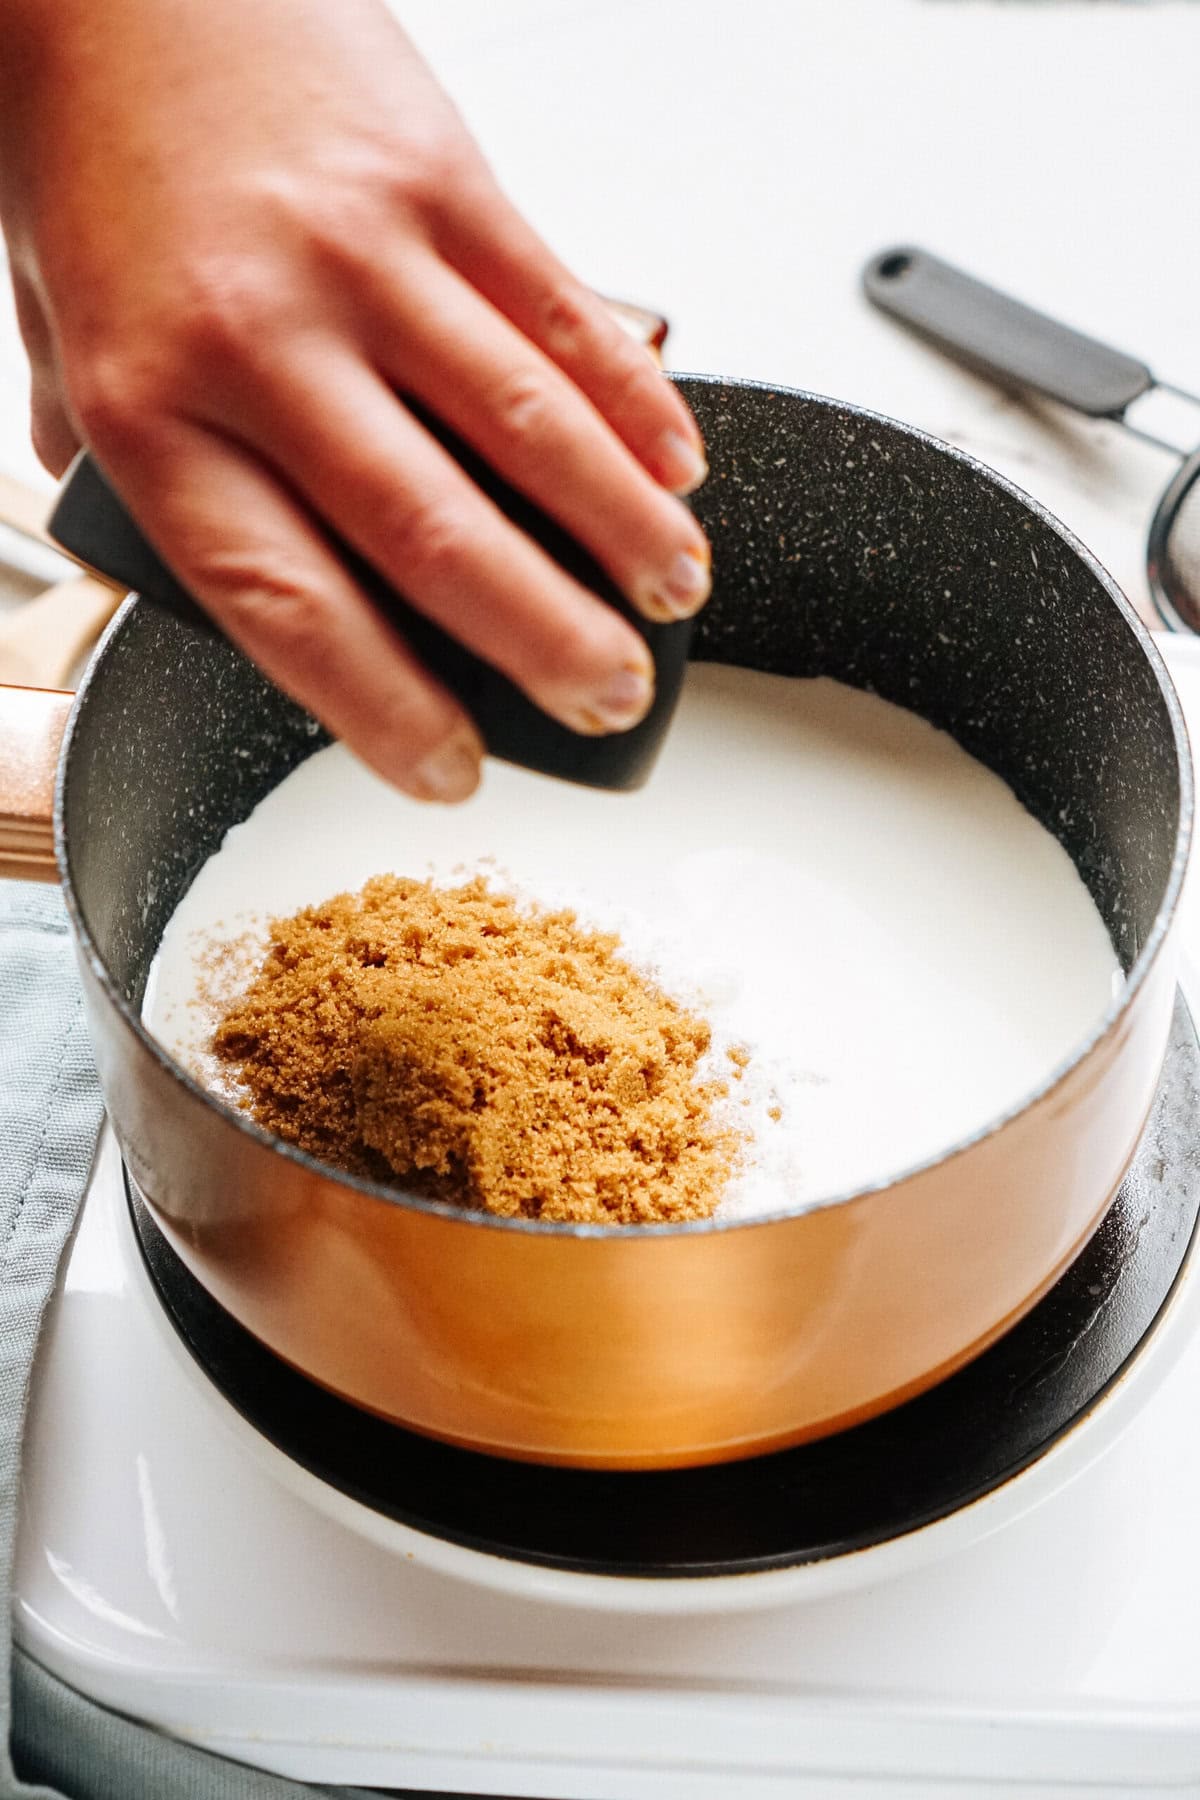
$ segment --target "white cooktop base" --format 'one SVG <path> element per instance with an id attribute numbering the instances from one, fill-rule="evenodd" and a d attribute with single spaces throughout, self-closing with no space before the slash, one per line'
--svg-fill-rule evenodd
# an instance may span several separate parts
<path id="1" fill-rule="evenodd" d="M 706 1796 L 925 1795 L 942 1791 L 1132 1795 L 1200 1790 L 1200 1283 L 1195 1258 L 1148 1342 L 1108 1398 L 1031 1470 L 976 1506 L 896 1543 L 813 1569 L 720 1581 L 659 1583 L 552 1575 L 445 1545 L 371 1516 L 292 1465 L 235 1415 L 192 1364 L 152 1296 L 124 1205 L 115 1145 L 107 1138 L 39 1362 L 24 1492 L 16 1609 L 20 1641 L 59 1676 L 110 1705 L 241 1760 L 315 1781 L 571 1800 L 706 1800 Z"/>

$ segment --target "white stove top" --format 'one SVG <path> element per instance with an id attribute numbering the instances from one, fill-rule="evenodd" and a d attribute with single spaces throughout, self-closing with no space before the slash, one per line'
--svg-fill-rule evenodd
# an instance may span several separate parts
<path id="1" fill-rule="evenodd" d="M 568 1800 L 700 1800 L 709 1797 L 1060 1793 L 1132 1796 L 1200 1789 L 1200 1269 L 1196 1253 L 1150 1338 L 1106 1398 L 1029 1470 L 953 1517 L 876 1549 L 785 1572 L 692 1581 L 612 1580 L 533 1568 L 447 1545 L 377 1516 L 296 1467 L 239 1418 L 191 1362 L 151 1291 L 126 1212 L 115 1145 L 106 1139 L 37 1369 L 18 1558 L 16 1620 L 22 1643 L 64 1679 L 111 1705 L 236 1758 L 314 1781 Z M 1200 720 L 1200 644 L 1170 647 L 1186 709 Z M 1200 969 L 1200 893 L 1192 883 L 1184 960 Z M 1187 971 L 1184 990 L 1200 1017 L 1200 980 Z"/>

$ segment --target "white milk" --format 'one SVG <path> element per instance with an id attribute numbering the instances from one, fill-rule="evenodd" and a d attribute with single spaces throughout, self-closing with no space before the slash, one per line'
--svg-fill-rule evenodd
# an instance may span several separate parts
<path id="1" fill-rule="evenodd" d="M 149 1026 L 175 1058 L 214 1085 L 223 1078 L 204 1051 L 213 1020 L 199 964 L 207 947 L 247 931 L 258 945 L 266 922 L 387 872 L 450 883 L 482 871 L 495 885 L 548 905 L 572 904 L 586 923 L 619 931 L 629 960 L 654 971 L 663 988 L 702 1011 L 715 1029 L 710 1068 L 729 1075 L 728 1047 L 746 1045 L 752 1060 L 725 1109 L 751 1135 L 744 1166 L 721 1201 L 721 1216 L 766 1214 L 886 1179 L 942 1150 L 1026 1097 L 1096 1024 L 1122 978 L 1106 929 L 1066 853 L 1021 807 L 1008 788 L 943 733 L 892 704 L 824 679 L 798 682 L 710 665 L 692 669 L 671 735 L 650 784 L 635 796 L 590 792 L 500 765 L 489 765 L 482 789 L 467 805 L 447 810 L 410 801 L 383 785 L 339 745 L 314 755 L 268 796 L 202 869 L 167 926 L 143 1009 Z"/>

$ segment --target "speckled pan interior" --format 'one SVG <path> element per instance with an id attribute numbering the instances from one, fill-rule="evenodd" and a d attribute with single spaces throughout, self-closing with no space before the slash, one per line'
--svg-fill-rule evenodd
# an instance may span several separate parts
<path id="1" fill-rule="evenodd" d="M 1102 571 L 1040 509 L 964 457 L 894 423 L 814 396 L 699 377 L 680 377 L 707 438 L 713 475 L 694 503 L 714 546 L 715 591 L 693 641 L 693 656 L 794 676 L 828 674 L 925 715 L 1002 776 L 1071 854 L 1128 969 L 1156 925 L 1181 835 L 1183 725 L 1142 627 Z M 319 729 L 223 642 L 136 605 L 112 632 L 81 693 L 60 785 L 58 827 L 80 920 L 123 1005 L 137 1008 L 152 955 L 176 903 L 226 830 L 326 738 Z"/>

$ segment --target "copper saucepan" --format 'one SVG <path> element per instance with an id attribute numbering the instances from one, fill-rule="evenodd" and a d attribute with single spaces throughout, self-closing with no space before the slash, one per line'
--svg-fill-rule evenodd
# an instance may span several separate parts
<path id="1" fill-rule="evenodd" d="M 149 963 L 177 900 L 228 829 L 322 741 L 310 722 L 225 643 L 134 602 L 113 626 L 77 697 L 58 762 L 54 864 L 50 844 L 51 776 L 67 710 L 63 695 L 3 691 L 3 813 L 12 869 L 61 878 L 75 933 L 90 1027 L 109 1112 L 131 1175 L 170 1242 L 208 1292 L 267 1346 L 330 1389 L 426 1434 L 508 1457 L 596 1467 L 669 1467 L 743 1457 L 825 1434 L 894 1405 L 962 1365 L 1029 1309 L 1076 1254 L 1101 1219 L 1142 1130 L 1164 1053 L 1175 984 L 1174 920 L 1191 826 L 1192 780 L 1181 710 L 1148 634 L 1106 573 L 1043 509 L 964 455 L 891 421 L 810 395 L 734 381 L 678 377 L 707 437 L 714 474 L 696 506 L 714 545 L 715 594 L 693 641 L 693 656 L 795 676 L 829 674 L 921 712 L 997 772 L 1068 850 L 1107 924 L 1128 979 L 1093 1035 L 1019 1108 L 887 1185 L 758 1222 L 599 1231 L 467 1215 L 342 1176 L 274 1140 L 199 1089 L 143 1030 L 138 1014 Z"/>

